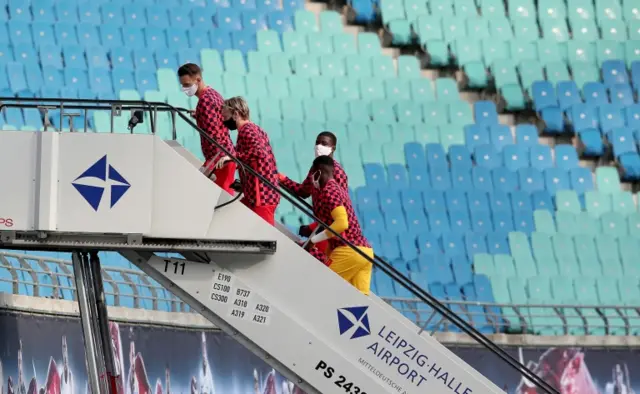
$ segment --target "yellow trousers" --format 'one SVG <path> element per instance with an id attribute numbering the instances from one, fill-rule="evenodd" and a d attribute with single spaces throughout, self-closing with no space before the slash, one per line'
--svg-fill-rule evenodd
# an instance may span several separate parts
<path id="1" fill-rule="evenodd" d="M 348 246 L 340 246 L 331 251 L 329 257 L 331 261 L 329 268 L 366 295 L 370 294 L 370 288 L 372 272 L 372 266 L 371 262 L 367 260 Z M 358 247 L 362 252 L 373 259 L 374 253 L 372 248 Z"/>

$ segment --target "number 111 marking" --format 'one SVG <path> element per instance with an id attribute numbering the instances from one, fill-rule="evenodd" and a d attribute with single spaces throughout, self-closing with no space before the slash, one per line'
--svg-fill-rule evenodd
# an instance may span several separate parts
<path id="1" fill-rule="evenodd" d="M 184 262 L 181 263 L 177 261 L 171 263 L 171 260 L 166 260 L 165 258 L 165 265 L 164 272 L 166 273 L 170 271 L 169 267 L 173 266 L 173 273 L 177 275 L 177 274 L 184 275 L 186 263 Z"/>

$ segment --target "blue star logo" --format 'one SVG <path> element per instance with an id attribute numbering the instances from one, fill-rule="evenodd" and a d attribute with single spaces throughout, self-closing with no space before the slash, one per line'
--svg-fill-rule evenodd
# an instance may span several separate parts
<path id="1" fill-rule="evenodd" d="M 86 170 L 71 183 L 74 187 L 91 207 L 97 212 L 106 190 L 109 191 L 110 208 L 113 208 L 127 192 L 131 186 L 129 182 L 112 166 L 108 164 L 107 155 L 105 155 Z"/>
<path id="2" fill-rule="evenodd" d="M 368 306 L 363 306 L 359 307 L 352 307 L 342 308 L 337 310 L 339 331 L 341 336 L 351 332 L 351 335 L 350 339 L 354 339 L 370 335 L 371 333 L 367 311 L 368 311 Z"/>

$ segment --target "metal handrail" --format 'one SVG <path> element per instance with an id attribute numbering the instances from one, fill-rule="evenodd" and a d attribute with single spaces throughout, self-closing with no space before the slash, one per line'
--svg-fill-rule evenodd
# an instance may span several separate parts
<path id="1" fill-rule="evenodd" d="M 459 306 L 461 312 L 467 315 L 472 325 L 478 329 L 490 327 L 497 332 L 510 327 L 507 316 L 514 317 L 520 322 L 519 327 L 522 333 L 533 332 L 535 327 L 529 327 L 531 319 L 554 319 L 554 322 L 546 327 L 571 336 L 576 329 L 587 333 L 592 329 L 602 329 L 605 335 L 611 335 L 619 329 L 621 333 L 632 335 L 640 329 L 640 306 L 598 305 L 552 304 L 534 304 L 496 303 L 456 300 L 442 300 L 442 302 L 451 306 Z M 15 283 L 14 290 L 23 285 L 33 286 L 35 295 L 38 288 L 53 288 L 51 299 L 66 299 L 60 296 L 60 289 L 75 294 L 73 275 L 62 272 L 52 272 L 38 271 L 37 269 L 0 264 L 0 269 L 18 272 L 35 273 L 35 281 L 24 281 L 16 274 L 17 279 L 9 281 L 0 277 L 0 282 Z M 135 306 L 142 309 L 150 309 L 140 306 L 141 301 L 150 300 L 153 305 L 151 310 L 164 310 L 159 307 L 159 302 L 170 304 L 178 303 L 184 306 L 181 310 L 186 310 L 186 304 L 176 298 L 168 298 L 141 294 L 124 294 L 119 291 L 119 286 L 140 287 L 162 291 L 165 290 L 159 285 L 137 283 L 111 279 L 104 280 L 111 285 L 113 291 L 105 291 L 106 295 L 114 297 L 113 306 L 129 306 L 119 301 L 120 297 L 132 298 Z M 448 332 L 455 331 L 447 322 L 434 322 L 430 325 L 423 316 L 428 316 L 431 310 L 427 308 L 421 308 L 420 303 L 415 299 L 399 297 L 382 297 L 386 302 L 397 307 L 401 303 L 400 311 L 415 314 L 415 321 L 424 326 L 429 326 L 431 333 L 439 331 Z M 31 261 L 53 263 L 59 266 L 71 268 L 72 261 L 44 257 L 2 252 L 0 258 L 15 259 L 27 263 Z M 143 271 L 120 267 L 103 266 L 103 272 L 116 272 L 120 274 L 136 275 L 141 278 L 150 279 Z M 58 276 L 69 279 L 70 285 L 43 283 L 39 279 L 44 275 Z M 576 316 L 568 316 L 563 312 L 569 309 L 575 311 Z M 612 324 L 609 318 L 623 322 L 623 324 Z M 484 319 L 488 325 L 479 325 L 480 321 L 475 318 Z M 468 307 L 481 307 L 481 311 L 474 311 Z M 598 319 L 601 324 L 590 321 L 590 317 Z M 504 309 L 498 314 L 494 312 L 494 308 Z M 587 311 L 595 311 L 598 315 L 588 315 Z M 581 320 L 582 323 L 572 323 L 568 320 Z M 536 309 L 544 309 L 544 312 L 532 311 Z M 506 313 L 508 308 L 514 313 Z M 175 307 L 171 312 L 177 312 Z"/>
<path id="2" fill-rule="evenodd" d="M 20 285 L 32 286 L 34 296 L 40 296 L 40 288 L 52 288 L 52 296 L 44 298 L 61 299 L 66 299 L 61 295 L 64 290 L 70 292 L 73 300 L 76 300 L 76 291 L 72 268 L 72 261 L 44 257 L 2 252 L 0 256 L 0 270 L 4 269 L 8 270 L 14 279 L 9 281 L 0 277 L 0 282 L 13 283 L 13 293 L 18 294 Z M 132 294 L 124 294 L 118 289 L 122 285 L 127 286 L 133 289 L 140 287 L 145 287 L 158 293 L 167 290 L 158 285 L 153 285 L 153 280 L 141 271 L 119 267 L 102 266 L 103 280 L 111 286 L 105 288 L 105 295 L 114 297 L 114 306 L 127 306 L 119 298 L 132 298 L 134 307 L 140 307 L 141 301 L 149 300 L 154 304 L 153 310 L 161 310 L 157 304 L 161 302 L 171 305 L 172 312 L 188 310 L 187 305 L 175 297 L 171 298 L 145 295 L 139 292 Z M 116 272 L 122 274 L 136 275 L 151 283 L 147 285 L 130 281 L 116 280 L 111 278 L 110 272 Z M 52 263 L 60 267 L 62 272 L 55 272 L 39 271 L 35 269 L 27 262 L 34 261 L 41 263 Z M 24 262 L 27 267 L 18 267 L 9 263 L 9 265 L 3 262 L 3 258 L 17 259 L 20 264 Z M 19 272 L 30 273 L 34 281 L 25 281 L 20 279 Z M 39 278 L 44 275 L 52 277 L 54 283 L 42 283 Z M 67 279 L 70 285 L 60 284 L 60 278 Z M 66 267 L 70 272 L 64 273 Z M 109 287 L 114 290 L 109 291 Z"/>
<path id="3" fill-rule="evenodd" d="M 552 319 L 552 322 L 546 321 L 544 325 L 549 328 L 554 329 L 558 335 L 582 335 L 595 329 L 602 329 L 602 335 L 633 335 L 640 330 L 640 306 L 558 304 L 554 303 L 544 304 L 536 303 L 522 304 L 495 303 L 457 300 L 443 300 L 442 302 L 451 306 L 457 306 L 459 310 L 467 315 L 474 326 L 483 322 L 473 318 L 485 319 L 487 324 L 475 328 L 492 327 L 497 333 L 508 329 L 522 333 L 535 333 L 535 327 L 542 325 L 531 320 Z M 438 331 L 442 323 L 438 322 L 434 324 L 427 319 L 421 324 L 421 315 L 430 313 L 429 308 L 421 308 L 416 300 L 396 297 L 383 297 L 385 301 L 397 306 L 399 303 L 401 312 L 415 313 L 416 320 L 423 328 L 430 327 L 431 332 Z M 512 328 L 511 319 L 519 321 L 516 326 Z M 479 307 L 480 311 L 475 311 L 471 307 Z M 611 321 L 623 323 L 617 325 Z M 576 333 L 573 328 L 582 331 Z M 578 320 L 582 323 L 571 323 Z"/>
<path id="4" fill-rule="evenodd" d="M 88 103 L 96 105 L 103 104 L 124 106 L 128 105 L 146 108 L 165 108 L 173 113 L 172 119 L 176 114 L 200 134 L 201 138 L 214 145 L 238 165 L 240 169 L 251 174 L 277 193 L 299 210 L 332 233 L 335 238 L 341 241 L 362 257 L 369 261 L 423 302 L 427 303 L 434 309 L 434 313 L 445 317 L 480 344 L 487 348 L 518 372 L 522 374 L 533 383 L 548 393 L 560 394 L 558 391 L 499 346 L 490 340 L 473 326 L 446 307 L 441 301 L 434 297 L 390 264 L 377 256 L 372 259 L 363 252 L 332 229 L 323 221 L 318 218 L 300 202 L 299 198 L 289 193 L 283 193 L 282 190 L 233 155 L 223 146 L 201 129 L 190 118 L 184 114 L 187 110 L 183 108 L 177 108 L 165 103 L 157 102 L 113 100 L 59 99 L 51 99 L 29 98 L 0 98 L 0 111 L 9 105 L 5 102 L 19 102 L 11 106 L 26 108 L 38 108 L 43 102 L 56 103 L 61 103 L 61 111 L 65 102 L 79 105 Z M 176 137 L 175 122 L 174 118 L 174 138 Z M 152 131 L 156 131 L 152 123 Z M 35 104 L 22 104 L 31 102 Z M 85 117 L 85 126 L 87 122 Z"/>
<path id="5" fill-rule="evenodd" d="M 163 103 L 154 103 L 143 101 L 117 100 L 60 99 L 58 98 L 12 98 L 0 97 L 0 111 L 6 108 L 28 108 L 37 109 L 41 111 L 45 119 L 44 124 L 44 131 L 48 131 L 49 123 L 46 115 L 52 110 L 58 110 L 50 104 L 58 104 L 60 107 L 60 126 L 62 127 L 65 116 L 69 116 L 71 131 L 75 131 L 73 125 L 72 117 L 81 115 L 76 113 L 65 113 L 64 110 L 82 110 L 84 121 L 84 132 L 88 131 L 88 119 L 89 111 L 111 111 L 112 115 L 110 124 L 111 128 L 110 133 L 115 133 L 114 126 L 113 116 L 121 116 L 122 110 L 134 111 L 137 110 L 148 111 L 153 115 L 149 117 L 151 124 L 151 132 L 155 134 L 157 119 L 157 112 L 169 112 L 172 116 L 172 133 L 173 140 L 177 140 L 177 135 L 175 113 L 180 112 L 190 112 L 190 110 L 183 108 L 169 107 Z M 77 103 L 65 106 L 65 102 Z M 31 103 L 33 104 L 24 104 L 24 102 Z"/>

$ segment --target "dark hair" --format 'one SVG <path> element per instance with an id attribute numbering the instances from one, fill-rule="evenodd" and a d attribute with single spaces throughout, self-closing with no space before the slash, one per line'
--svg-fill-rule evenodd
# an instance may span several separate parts
<path id="1" fill-rule="evenodd" d="M 333 174 L 334 166 L 334 159 L 329 156 L 319 156 L 314 160 L 313 164 L 313 168 L 322 170 L 329 171 Z"/>
<path id="2" fill-rule="evenodd" d="M 179 77 L 185 76 L 189 76 L 194 77 L 200 75 L 201 75 L 202 71 L 200 67 L 197 65 L 193 63 L 188 63 L 183 65 L 179 68 L 177 73 Z"/>
<path id="3" fill-rule="evenodd" d="M 333 146 L 337 146 L 337 138 L 335 134 L 329 131 L 324 131 L 320 133 L 319 132 L 318 137 L 327 137 L 330 139 L 331 139 Z"/>

